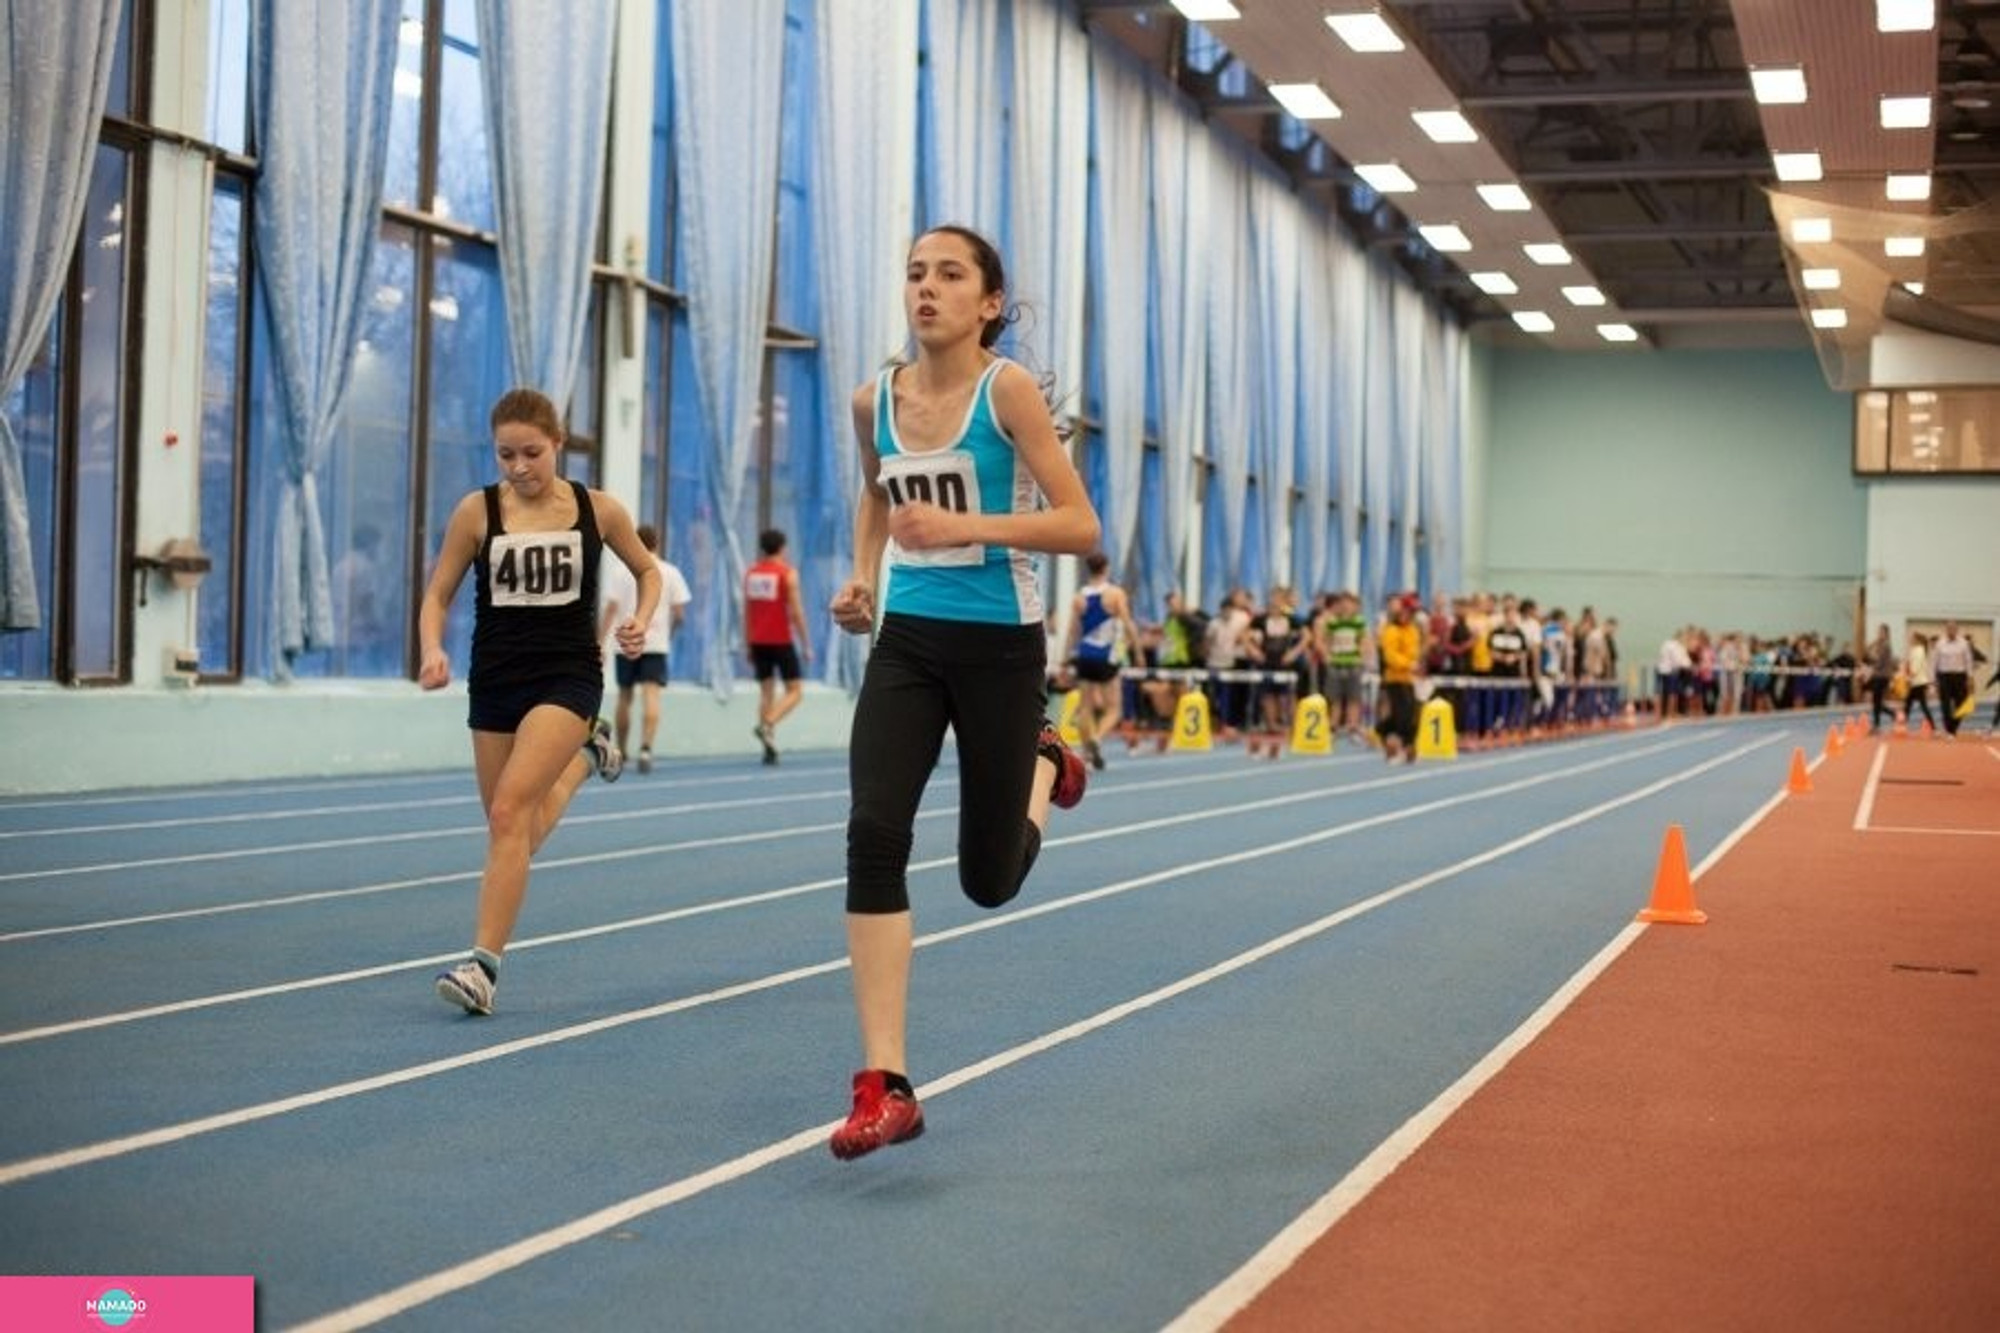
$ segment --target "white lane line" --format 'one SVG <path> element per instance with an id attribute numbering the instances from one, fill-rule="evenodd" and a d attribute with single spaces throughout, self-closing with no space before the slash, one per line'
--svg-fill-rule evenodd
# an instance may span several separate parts
<path id="1" fill-rule="evenodd" d="M 0 1047 L 47 1039 L 115 1025 L 347 983 L 437 965 L 459 954 L 423 957 L 72 1020 L 0 1034 Z M 1364 791 L 1396 787 L 1423 780 L 1424 774 L 1403 771 L 1393 776 L 1137 821 L 1045 841 L 1045 849 L 1108 839 L 1138 836 L 1178 825 L 1223 818 Z M 713 912 L 749 907 L 840 885 L 843 879 L 829 879 L 513 942 L 509 948 L 519 950 L 646 927 Z M 845 827 L 844 822 L 801 827 L 770 833 L 744 834 L 548 861 L 540 869 L 653 856 L 665 852 L 823 833 Z M 1581 774 L 1684 746 L 1692 740 L 1678 739 L 1606 757 L 1419 808 L 1429 810 Z M 477 872 L 275 900 L 284 905 L 317 897 L 349 896 L 453 879 L 475 879 Z M 36 935 L 66 933 L 81 927 L 60 927 L 0 937 L 0 943 Z M 955 865 L 955 855 L 911 865 L 912 872 Z M 938 819 L 956 816 L 957 806 L 920 812 L 919 819 Z M 196 909 L 205 914 L 237 909 Z"/>
<path id="2" fill-rule="evenodd" d="M 1867 831 L 1881 776 L 1888 752 L 1888 746 L 1878 746 L 1860 797 L 1853 825 L 1855 831 Z"/>
<path id="3" fill-rule="evenodd" d="M 1910 834 L 1926 836 L 1951 836 L 2000 837 L 2000 829 L 1956 828 L 1952 827 L 1936 828 L 1909 826 L 1894 826 L 1876 825 L 1866 831 L 1872 834 Z"/>
<path id="4" fill-rule="evenodd" d="M 140 821 L 0 830 L 0 840 L 144 830 L 155 828 L 189 829 L 201 827 L 319 817 L 328 817 L 381 810 L 406 810 L 478 803 L 477 792 L 463 791 L 449 795 L 417 800 L 337 805 L 317 804 L 296 808 L 246 811 L 206 815 L 180 814 Z M 690 777 L 657 781 L 650 777 L 617 788 L 600 799 L 636 796 L 660 796 L 677 789 L 694 788 L 709 793 L 720 787 L 744 785 L 756 779 L 719 774 L 712 779 Z M 658 813 L 712 807 L 648 805 L 647 810 Z M 768 803 L 774 796 L 766 786 L 755 799 L 742 804 Z M 279 789 L 317 795 L 316 789 L 307 787 Z M 155 806 L 169 804 L 169 798 L 151 798 Z M 21 807 L 0 805 L 1 815 Z M 453 785 L 465 786 L 465 778 L 461 775 Z M 811 776 L 803 771 L 789 773 L 795 777 Z"/>
<path id="5" fill-rule="evenodd" d="M 1439 1095 L 1395 1131 L 1244 1264 L 1166 1325 L 1161 1333 L 1212 1333 L 1234 1317 L 1426 1142 L 1441 1126 L 1534 1040 L 1649 927 L 1636 922 L 1625 927 L 1513 1031 Z M 1690 874 L 1691 883 L 1699 880 L 1786 799 L 1783 791 L 1773 796 L 1718 844 Z"/>
<path id="6" fill-rule="evenodd" d="M 255 910 L 265 910 L 477 879 L 477 869 L 365 885 L 164 911 L 0 933 L 0 945 L 63 935 Z M 803 835 L 845 826 L 841 823 L 705 838 L 537 861 L 536 868 L 542 870 L 653 857 L 665 853 Z M 1104 794 L 1131 794 L 1248 779 L 1257 775 L 1256 770 L 1245 769 L 1120 784 L 1106 789 Z M 1284 800 L 1301 800 L 1426 780 L 1452 770 L 1429 768 L 1395 777 L 1317 789 Z M 1477 766 L 1481 771 L 1536 758 L 1532 752 L 1519 752 Z M 1693 741 L 1690 737 L 1663 745 L 1657 744 L 1630 752 L 1636 758 Z M 956 806 L 921 812 L 919 818 L 933 818 L 957 813 Z M 1257 802 L 1232 808 L 1238 811 L 1263 808 L 1270 802 Z M 662 814 L 692 807 L 668 807 Z M 586 822 L 581 817 L 568 823 Z"/>
<path id="7" fill-rule="evenodd" d="M 484 822 L 447 828 L 390 833 L 167 856 L 41 870 L 0 873 L 0 882 L 46 879 L 176 865 L 277 856 L 361 846 L 487 835 Z M 659 819 L 668 814 L 705 813 L 735 809 L 752 809 L 769 806 L 773 798 L 767 793 L 749 797 L 687 804 L 665 810 L 655 807 L 615 812 L 580 813 L 566 816 L 563 822 L 568 827 Z M 783 800 L 846 799 L 851 795 L 848 786 L 785 794 Z"/>
<path id="8" fill-rule="evenodd" d="M 0 819 L 16 811 L 84 809 L 139 804 L 157 806 L 174 802 L 235 799 L 262 801 L 278 795 L 318 795 L 347 790 L 377 791 L 398 786 L 440 786 L 462 789 L 468 776 L 466 769 L 456 768 L 425 773 L 379 775 L 341 779 L 316 779 L 274 784 L 259 783 L 209 788 L 151 788 L 119 795 L 77 795 L 39 799 L 9 800 L 0 797 Z M 646 777 L 645 789 L 688 787 L 710 788 L 722 785 L 769 783 L 769 775 L 723 772 L 712 776 Z M 786 770 L 797 775 L 844 766 L 844 754 L 840 764 L 803 764 Z M 672 755 L 662 758 L 663 765 L 675 763 Z"/>
<path id="9" fill-rule="evenodd" d="M 843 958 L 616 1015 L 612 1015 L 468 1053 L 172 1125 L 0 1165 L 0 1187 L 18 1181 L 202 1135 L 501 1058 L 536 1047 L 579 1038 L 846 968 Z M 1486 789 L 1364 818 L 1290 839 L 1169 868 L 979 922 L 921 936 L 914 943 L 921 948 L 989 930 L 1005 928 L 1052 913 L 1223 867 L 1255 860 L 1554 781 L 1555 775 L 1537 775 L 1494 789 Z M 1765 742 L 1757 742 L 1711 759 L 1598 806 L 1588 814 L 1545 826 L 1552 832 L 1639 799 L 1733 759 Z M 1394 890 L 1369 901 L 1378 905 L 1402 894 Z M 1463 865 L 1484 864 L 1494 853 L 1485 853 Z M 1420 888 L 1445 872 L 1410 883 Z M 1354 912 L 1327 919 L 1335 924 Z"/>
<path id="10" fill-rule="evenodd" d="M 19 840 L 54 837 L 91 835 L 165 828 L 184 830 L 192 828 L 319 817 L 332 817 L 392 810 L 413 810 L 477 803 L 476 793 L 415 800 L 390 801 L 187 817 L 174 816 L 150 820 L 12 830 L 0 830 L 0 840 Z"/>
<path id="11" fill-rule="evenodd" d="M 942 1076 L 918 1088 L 920 1098 L 933 1099 L 1234 974 L 1410 894 L 1489 863 L 1689 779 L 1769 743 L 1758 740 L 1610 800 L 1545 825 L 1474 856 L 1404 882 L 1178 980 Z M 297 1326 L 292 1333 L 341 1333 L 370 1326 L 602 1234 L 639 1217 L 685 1201 L 822 1144 L 839 1122 L 832 1121 L 801 1131 L 746 1154 L 439 1271 Z M 1328 832 L 1293 838 L 1278 846 L 1293 849 L 1325 840 Z M 1221 864 L 1253 859 L 1265 853 L 1260 850 L 1215 859 Z M 982 923 L 947 934 L 963 934 L 993 926 Z M 1145 882 L 1174 877 L 1179 871 L 1145 877 Z"/>

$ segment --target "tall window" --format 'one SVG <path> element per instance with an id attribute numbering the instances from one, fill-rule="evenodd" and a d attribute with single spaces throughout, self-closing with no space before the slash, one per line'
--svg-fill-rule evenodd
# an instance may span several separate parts
<path id="1" fill-rule="evenodd" d="M 130 342 L 137 327 L 140 239 L 146 229 L 142 163 L 147 92 L 142 76 L 147 62 L 132 57 L 150 29 L 151 4 L 138 0 L 123 12 L 103 129 L 91 165 L 84 219 L 57 314 L 23 383 L 1 405 L 22 449 L 33 560 L 43 620 L 36 631 L 0 635 L 0 677 L 73 683 L 116 683 L 130 678 L 133 419 L 139 380 Z"/>
<path id="2" fill-rule="evenodd" d="M 414 674 L 419 594 L 453 507 L 461 496 L 494 476 L 487 412 L 510 378 L 505 315 L 494 235 L 495 211 L 480 74 L 476 7 L 471 0 L 404 0 L 385 174 L 385 213 L 343 417 L 319 483 L 335 619 L 333 645 L 290 664 L 298 676 L 398 677 Z M 256 413 L 252 487 L 256 550 L 270 549 L 269 521 L 283 477 L 281 424 L 265 409 Z M 253 671 L 272 670 L 268 571 L 253 561 L 249 606 L 259 628 L 250 635 Z M 461 672 L 469 659 L 471 600 L 459 597 L 447 622 L 446 649 Z M 260 325 L 253 378 L 264 393 L 264 332 Z M 596 425 L 592 418 L 580 452 L 589 455 Z M 594 459 L 585 458 L 584 475 L 594 475 Z"/>

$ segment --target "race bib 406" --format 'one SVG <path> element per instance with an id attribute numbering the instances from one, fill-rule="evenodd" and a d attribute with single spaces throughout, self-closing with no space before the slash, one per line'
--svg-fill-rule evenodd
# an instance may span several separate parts
<path id="1" fill-rule="evenodd" d="M 582 533 L 573 529 L 564 531 L 509 533 L 494 537 L 491 544 L 490 594 L 495 607 L 534 607 L 567 605 L 576 602 L 581 594 Z"/>

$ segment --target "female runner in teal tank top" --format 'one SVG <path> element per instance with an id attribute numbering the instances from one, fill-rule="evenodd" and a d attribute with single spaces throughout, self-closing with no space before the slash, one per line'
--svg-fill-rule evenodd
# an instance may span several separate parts
<path id="1" fill-rule="evenodd" d="M 996 907 L 1013 898 L 1035 857 L 1050 804 L 1073 806 L 1084 791 L 1085 767 L 1044 722 L 1045 634 L 1033 552 L 1084 554 L 1096 548 L 1100 524 L 1032 375 L 990 350 L 1008 320 L 1002 262 L 988 241 L 963 228 L 941 227 L 920 235 L 909 253 L 903 295 L 916 357 L 854 391 L 853 412 L 864 482 L 856 508 L 854 571 L 830 607 L 841 628 L 862 635 L 875 628 L 875 590 L 887 567 L 886 604 L 854 714 L 850 751 L 847 928 L 864 1068 L 853 1077 L 853 1111 L 830 1145 L 845 1160 L 922 1134 L 923 1117 L 907 1075 L 905 1038 L 914 932 L 905 883 L 916 812 L 949 726 L 957 740 L 961 791 L 958 859 L 962 888 L 980 906 Z"/>

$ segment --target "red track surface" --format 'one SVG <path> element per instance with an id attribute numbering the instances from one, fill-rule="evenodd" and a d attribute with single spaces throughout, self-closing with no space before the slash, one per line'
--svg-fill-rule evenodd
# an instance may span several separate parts
<path id="1" fill-rule="evenodd" d="M 2000 742 L 1854 741 L 1812 773 L 1812 792 L 1790 796 L 1693 886 L 1707 925 L 1653 925 L 1536 1040 L 1227 1325 L 1232 1333 L 1260 1330 L 1758 1330 L 1940 1330 L 1991 1333 L 2000 1327 Z M 1869 791 L 1868 831 L 1854 826 Z"/>

